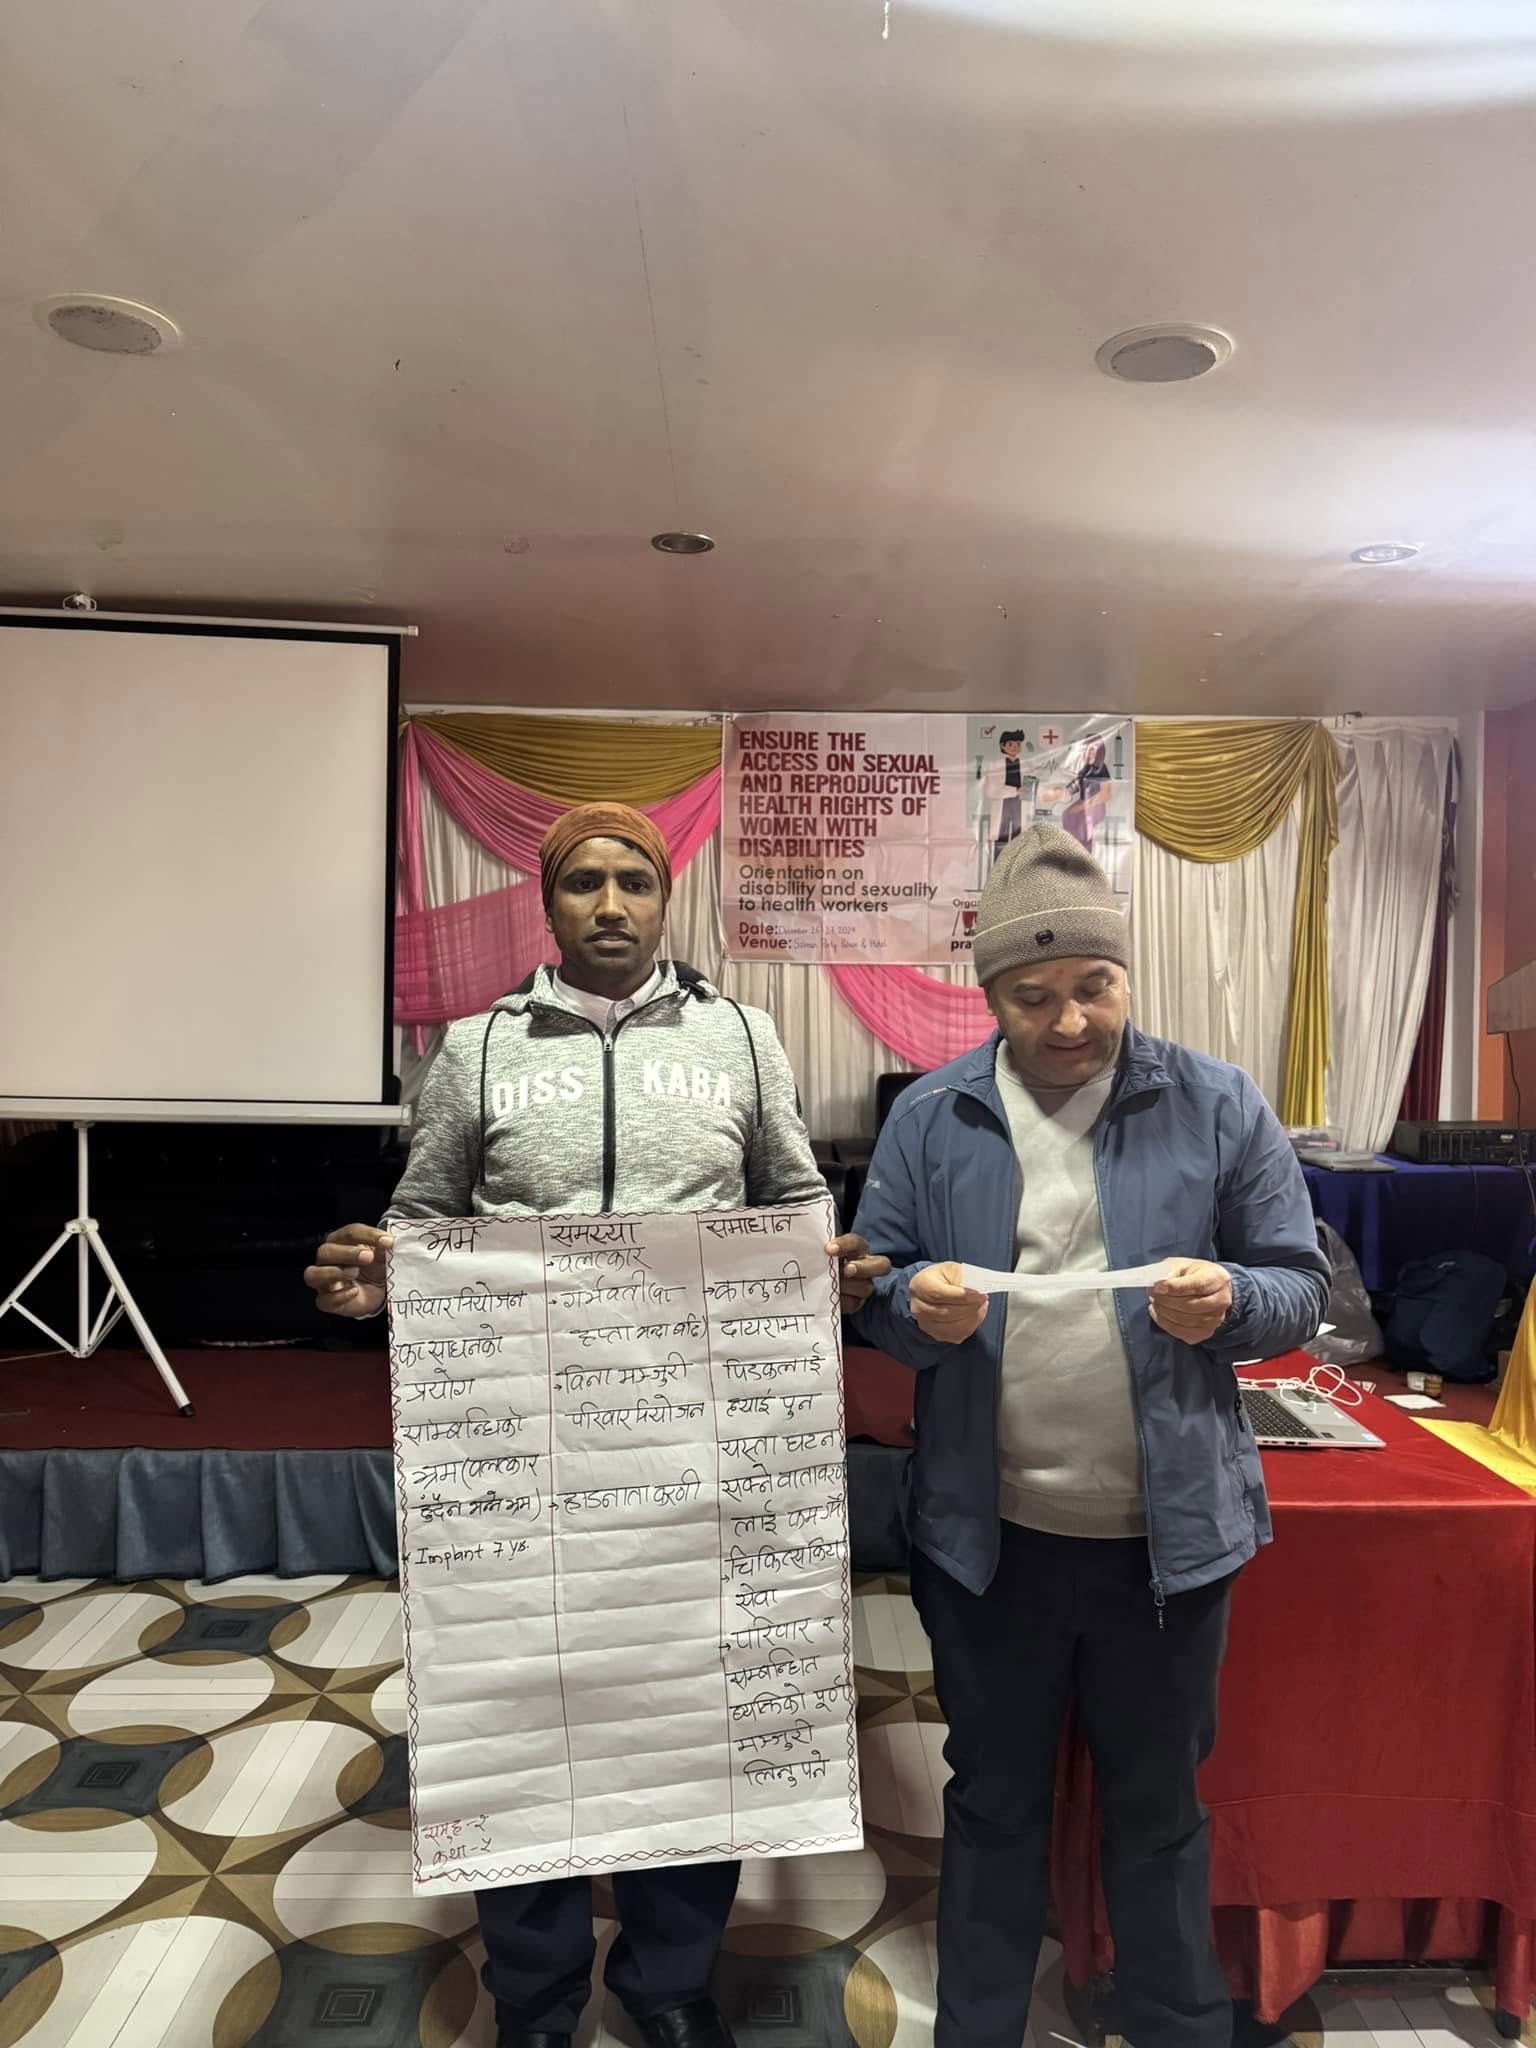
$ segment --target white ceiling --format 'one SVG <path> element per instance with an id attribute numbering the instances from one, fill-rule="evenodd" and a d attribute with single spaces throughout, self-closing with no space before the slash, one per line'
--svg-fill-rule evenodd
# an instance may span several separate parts
<path id="1" fill-rule="evenodd" d="M 1139 710 L 1451 711 L 1534 696 L 1536 272 L 1516 223 L 1536 183 L 1536 11 L 1527 0 L 899 0 L 778 0 L 52 0 L 9 12 L 0 149 L 0 592 L 46 604 L 79 587 L 108 604 L 416 621 L 406 680 L 414 700 L 689 706 L 1088 705 Z M 185 326 L 180 354 L 129 361 L 69 349 L 32 320 L 36 300 L 78 288 L 150 301 Z M 1188 386 L 1122 387 L 1095 371 L 1094 348 L 1116 330 L 1167 318 L 1220 325 L 1237 343 L 1229 366 Z M 673 525 L 709 530 L 720 547 L 704 560 L 659 557 L 647 536 Z M 1373 571 L 1347 560 L 1365 542 L 1419 541 L 1419 561 Z"/>

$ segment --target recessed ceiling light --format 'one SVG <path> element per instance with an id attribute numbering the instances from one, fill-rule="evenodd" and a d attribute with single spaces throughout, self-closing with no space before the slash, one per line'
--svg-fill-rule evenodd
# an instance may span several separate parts
<path id="1" fill-rule="evenodd" d="M 712 538 L 701 533 L 674 531 L 660 533 L 652 537 L 651 544 L 658 551 L 672 555 L 687 556 L 701 555 L 714 550 L 715 544 Z"/>
<path id="2" fill-rule="evenodd" d="M 166 315 L 150 307 L 120 298 L 105 295 L 71 293 L 56 295 L 37 304 L 34 314 L 39 323 L 67 342 L 93 351 L 142 356 L 179 348 L 182 338 L 180 328 Z"/>
<path id="3" fill-rule="evenodd" d="M 1378 565 L 1402 562 L 1416 557 L 1420 551 L 1419 545 L 1403 543 L 1383 543 L 1369 545 L 1353 551 L 1350 559 L 1355 563 L 1367 565 Z"/>
<path id="4" fill-rule="evenodd" d="M 1107 375 L 1124 381 L 1151 383 L 1187 381 L 1205 374 L 1229 360 L 1234 345 L 1230 337 L 1216 329 L 1184 324 L 1142 326 L 1110 337 L 1096 352 L 1095 363 Z"/>

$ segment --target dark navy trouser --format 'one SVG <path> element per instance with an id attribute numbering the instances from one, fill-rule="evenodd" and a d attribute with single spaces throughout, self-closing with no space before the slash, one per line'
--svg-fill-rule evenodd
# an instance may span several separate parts
<path id="1" fill-rule="evenodd" d="M 1195 1779 L 1215 1740 L 1218 1674 L 1225 1645 L 1231 1579 L 1168 1599 L 1159 1624 L 1145 1542 L 1059 1538 L 1003 1523 L 1000 1567 L 984 1595 L 973 1595 L 920 1552 L 912 1560 L 913 1597 L 932 1644 L 936 1695 L 950 1728 L 937 1934 L 938 2000 L 935 2048 L 1021 2048 L 1049 1900 L 1049 1853 L 1059 1733 L 1069 1700 L 1075 1702 L 1092 1758 L 1103 1817 L 1102 1879 L 1116 1955 L 1116 2019 L 1133 2048 L 1231 2048 L 1232 2011 L 1210 1930 L 1207 1818 Z"/>
<path id="2" fill-rule="evenodd" d="M 589 1880 L 567 1878 L 479 1892 L 477 1902 L 487 1958 L 483 1981 L 495 2002 L 498 2027 L 504 2035 L 535 2031 L 572 2035 L 589 1998 L 596 1947 Z M 606 1962 L 605 1983 L 636 2020 L 707 1997 L 720 1941 L 735 1897 L 741 1866 L 730 1862 L 617 1873 L 612 1881 L 620 1927 Z"/>

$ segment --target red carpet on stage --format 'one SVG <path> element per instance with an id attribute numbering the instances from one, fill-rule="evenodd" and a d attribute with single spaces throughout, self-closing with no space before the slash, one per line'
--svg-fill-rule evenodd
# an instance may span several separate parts
<path id="1" fill-rule="evenodd" d="M 19 1449 L 387 1449 L 391 1443 L 387 1356 L 384 1350 L 351 1352 L 279 1348 L 220 1350 L 198 1348 L 167 1353 L 197 1413 L 190 1421 L 178 1417 L 148 1357 L 136 1350 L 108 1350 L 83 1363 L 56 1354 L 40 1358 L 0 1352 L 0 1447 Z M 877 1352 L 851 1345 L 846 1352 L 847 1435 L 893 1445 L 909 1445 L 913 1374 Z"/>
<path id="2" fill-rule="evenodd" d="M 191 1420 L 178 1416 L 149 1358 L 135 1350 L 106 1350 L 83 1363 L 57 1354 L 37 1358 L 0 1353 L 0 1447 L 22 1450 L 85 1449 L 243 1450 L 388 1448 L 392 1440 L 386 1353 L 263 1348 L 244 1350 L 180 1350 L 167 1354 L 197 1413 Z"/>

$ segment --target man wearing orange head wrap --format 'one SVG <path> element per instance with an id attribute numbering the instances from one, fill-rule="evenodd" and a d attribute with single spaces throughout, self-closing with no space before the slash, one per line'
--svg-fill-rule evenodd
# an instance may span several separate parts
<path id="1" fill-rule="evenodd" d="M 485 1014 L 450 1027 L 416 1112 L 410 1158 L 389 1213 L 400 1218 L 690 1210 L 809 1201 L 825 1191 L 799 1111 L 793 1076 L 770 1017 L 730 1001 L 687 966 L 658 958 L 673 877 L 666 842 L 645 814 L 617 804 L 591 804 L 562 815 L 542 842 L 540 876 L 547 923 L 561 954 L 558 970 L 542 968 Z M 737 1886 L 738 1864 L 622 1872 L 612 1880 L 620 1925 L 604 1978 L 638 2025 L 648 2048 L 732 2048 L 731 2033 L 709 1994 L 715 1959 Z M 589 1883 L 569 1878 L 477 1894 L 500 2048 L 566 2048 L 588 1998 L 595 1951 Z M 305 1275 L 324 1313 L 365 1316 L 382 1308 L 388 1231 L 356 1223 L 332 1234 Z M 857 1306 L 890 1263 L 847 1234 L 827 1246 L 841 1262 L 845 1308 Z"/>
<path id="2" fill-rule="evenodd" d="M 639 854 L 654 872 L 664 908 L 673 888 L 670 854 L 663 833 L 643 811 L 617 803 L 588 803 L 567 811 L 550 826 L 540 848 L 541 891 L 547 916 L 551 907 L 556 879 L 573 851 L 589 839 L 611 839 Z"/>

